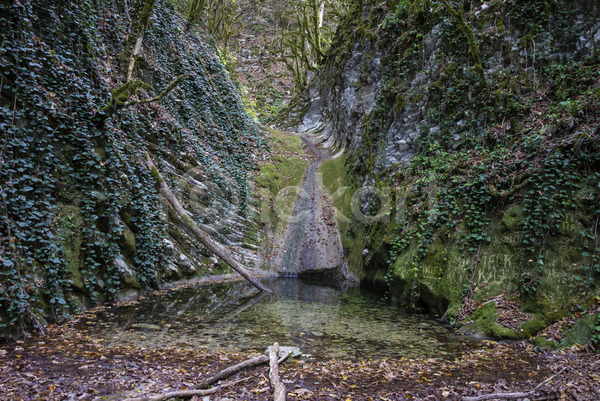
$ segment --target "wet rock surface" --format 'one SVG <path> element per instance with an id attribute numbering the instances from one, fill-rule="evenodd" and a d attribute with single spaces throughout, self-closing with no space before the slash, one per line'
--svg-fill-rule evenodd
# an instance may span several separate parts
<path id="1" fill-rule="evenodd" d="M 311 162 L 306 171 L 304 181 L 299 189 L 293 215 L 289 217 L 287 230 L 283 236 L 276 241 L 280 244 L 275 249 L 272 260 L 278 272 L 283 274 L 309 276 L 345 276 L 345 263 L 340 236 L 334 221 L 328 217 L 326 204 L 323 203 L 328 199 L 323 195 L 319 165 L 330 157 L 329 152 L 317 143 L 321 137 L 305 134 L 301 137 L 311 153 Z"/>

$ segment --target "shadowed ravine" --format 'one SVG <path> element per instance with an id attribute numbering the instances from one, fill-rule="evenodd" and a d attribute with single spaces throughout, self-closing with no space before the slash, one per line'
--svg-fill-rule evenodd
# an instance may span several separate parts
<path id="1" fill-rule="evenodd" d="M 304 179 L 300 188 L 290 191 L 297 194 L 293 215 L 289 217 L 288 224 L 283 236 L 275 239 L 277 245 L 274 249 L 272 260 L 273 266 L 278 272 L 289 275 L 297 275 L 312 276 L 316 275 L 337 276 L 345 276 L 346 269 L 340 237 L 333 216 L 326 216 L 324 212 L 324 198 L 319 170 L 321 163 L 331 157 L 328 151 L 315 142 L 319 139 L 305 134 L 302 138 L 312 159 L 306 171 Z"/>

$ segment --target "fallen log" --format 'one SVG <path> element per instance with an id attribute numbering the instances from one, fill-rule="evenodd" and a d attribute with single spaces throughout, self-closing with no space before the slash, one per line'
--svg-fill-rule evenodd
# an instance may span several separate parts
<path id="1" fill-rule="evenodd" d="M 220 388 L 215 387 L 211 389 L 205 390 L 186 390 L 170 392 L 161 395 L 144 397 L 132 398 L 125 399 L 124 401 L 162 401 L 178 397 L 183 398 L 188 397 L 209 395 L 217 392 Z"/>
<path id="2" fill-rule="evenodd" d="M 223 388 L 230 387 L 249 379 L 245 378 L 224 384 L 218 387 L 209 388 L 210 386 L 227 378 L 245 369 L 252 368 L 269 362 L 269 357 L 263 355 L 249 359 L 225 369 L 205 380 L 190 390 L 182 390 L 170 392 L 159 395 L 125 399 L 124 401 L 162 401 L 177 397 L 182 398 L 187 398 L 195 396 L 203 396 L 212 394 Z M 283 356 L 282 361 L 289 355 L 290 354 Z"/>
<path id="3" fill-rule="evenodd" d="M 567 368 L 563 368 L 562 370 L 538 384 L 535 388 L 527 392 L 504 393 L 500 393 L 488 394 L 477 396 L 464 396 L 462 401 L 481 401 L 493 399 L 514 399 L 532 397 L 539 388 L 548 383 L 563 372 Z"/>
<path id="4" fill-rule="evenodd" d="M 224 388 L 230 387 L 248 379 L 249 378 L 246 378 L 224 384 L 220 386 L 209 389 L 203 390 L 183 390 L 170 392 L 159 395 L 135 398 L 129 398 L 122 401 L 163 401 L 174 398 L 187 398 L 197 396 L 204 396 L 212 394 Z"/>
<path id="5" fill-rule="evenodd" d="M 265 355 L 261 355 L 244 361 L 230 367 L 224 369 L 215 375 L 205 380 L 201 383 L 193 387 L 196 389 L 208 389 L 212 385 L 233 375 L 243 370 L 259 366 L 268 363 L 271 359 Z M 291 354 L 287 353 L 281 357 L 277 363 L 280 364 Z"/>
<path id="6" fill-rule="evenodd" d="M 269 376 L 271 387 L 273 391 L 273 397 L 274 401 L 286 401 L 286 390 L 285 386 L 281 381 L 279 376 L 278 363 L 279 344 L 276 342 L 271 349 L 270 354 L 270 371 Z M 283 361 L 287 356 L 287 355 L 282 358 Z"/>
<path id="7" fill-rule="evenodd" d="M 218 382 L 233 375 L 234 374 L 244 369 L 255 367 L 260 365 L 265 364 L 269 361 L 269 358 L 264 355 L 260 355 L 262 356 L 252 358 L 235 365 L 227 368 L 221 371 L 215 375 L 193 387 L 199 389 L 205 389 Z"/>
<path id="8" fill-rule="evenodd" d="M 252 284 L 258 289 L 267 293 L 271 293 L 271 290 L 249 274 L 244 266 L 240 264 L 216 244 L 213 240 L 207 233 L 200 229 L 180 203 L 174 194 L 165 182 L 157 168 L 148 154 L 146 154 L 147 164 L 152 174 L 156 179 L 158 183 L 160 192 L 167 200 L 172 208 L 181 220 L 200 242 L 210 250 L 214 254 L 220 258 Z"/>

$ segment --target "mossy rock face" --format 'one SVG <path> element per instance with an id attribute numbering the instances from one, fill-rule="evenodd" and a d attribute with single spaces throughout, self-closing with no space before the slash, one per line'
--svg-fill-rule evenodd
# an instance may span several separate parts
<path id="1" fill-rule="evenodd" d="M 427 310 L 438 315 L 444 315 L 448 309 L 449 303 L 447 299 L 430 292 L 429 293 L 428 287 L 422 286 L 418 286 L 419 296 L 419 300 L 421 304 L 426 306 Z"/>
<path id="2" fill-rule="evenodd" d="M 83 240 L 82 232 L 83 222 L 82 216 L 79 207 L 71 205 L 60 205 L 58 217 L 58 235 L 63 246 L 66 262 L 71 274 L 70 278 L 73 283 L 73 287 L 77 290 L 84 291 L 83 277 L 80 271 L 82 263 L 80 255 L 81 247 Z"/>
<path id="3" fill-rule="evenodd" d="M 117 299 L 118 302 L 123 302 L 130 301 L 134 300 L 138 298 L 140 294 L 138 290 L 132 289 L 129 288 L 122 291 L 118 294 Z"/>
<path id="4" fill-rule="evenodd" d="M 468 323 L 459 330 L 462 332 L 469 333 L 497 339 L 516 339 L 520 337 L 512 330 L 497 323 L 498 313 L 495 302 L 491 301 L 478 307 Z"/>
<path id="5" fill-rule="evenodd" d="M 560 346 L 559 344 L 552 340 L 550 340 L 544 337 L 536 337 L 534 340 L 534 344 L 539 348 L 541 349 L 554 350 L 558 349 Z"/>
<path id="6" fill-rule="evenodd" d="M 260 220 L 260 216 L 255 210 L 251 210 L 248 215 L 248 222 L 245 227 L 244 235 L 243 240 L 243 246 L 249 246 L 248 250 L 253 248 L 259 245 L 259 226 L 257 222 L 261 221 Z"/>
<path id="7" fill-rule="evenodd" d="M 513 232 L 518 231 L 521 227 L 524 216 L 523 207 L 520 205 L 512 205 L 506 210 L 501 219 L 502 226 L 506 231 Z"/>
<path id="8" fill-rule="evenodd" d="M 545 294 L 554 298 L 556 302 L 564 305 L 568 303 L 575 297 L 582 293 L 579 283 L 573 278 L 579 275 L 583 275 L 583 266 L 581 262 L 581 256 L 577 249 L 581 247 L 581 244 L 577 242 L 572 243 L 570 237 L 552 237 L 547 240 L 547 251 L 545 256 L 541 290 L 542 294 Z"/>
<path id="9" fill-rule="evenodd" d="M 320 167 L 320 171 L 322 178 L 323 185 L 333 203 L 336 210 L 336 219 L 339 227 L 341 224 L 344 228 L 348 228 L 348 220 L 352 218 L 351 201 L 354 191 L 354 183 L 350 182 L 351 177 L 346 177 L 346 170 L 347 154 L 345 153 L 337 157 L 323 162 Z M 343 229 L 339 231 L 343 234 Z"/>
<path id="10" fill-rule="evenodd" d="M 281 189 L 291 186 L 296 186 L 300 184 L 309 162 L 303 159 L 298 156 L 286 157 L 280 155 L 276 155 L 272 157 L 273 163 L 265 164 L 261 169 L 259 176 L 256 181 L 258 185 L 271 191 L 272 195 L 277 195 Z"/>
<path id="11" fill-rule="evenodd" d="M 581 213 L 566 212 L 559 229 L 560 234 L 568 237 L 572 237 L 578 234 L 586 228 L 581 222 L 585 219 L 585 216 Z"/>
<path id="12" fill-rule="evenodd" d="M 522 310 L 527 313 L 535 314 L 537 316 L 542 315 L 546 326 L 548 326 L 559 321 L 567 314 L 565 307 L 553 297 L 549 297 L 541 295 L 535 299 L 531 299 L 524 303 Z"/>
<path id="13" fill-rule="evenodd" d="M 548 326 L 544 320 L 533 319 L 535 320 L 530 320 L 521 324 L 520 329 L 520 333 L 519 333 L 522 338 L 528 338 L 532 337 L 542 330 Z"/>
<path id="14" fill-rule="evenodd" d="M 131 259 L 136 255 L 135 235 L 128 226 L 124 225 L 122 232 L 122 248 L 126 258 Z"/>
<path id="15" fill-rule="evenodd" d="M 345 233 L 341 231 L 342 237 L 342 244 L 347 254 L 348 262 L 348 269 L 355 277 L 359 277 L 361 281 L 365 282 L 368 281 L 368 271 L 364 268 L 363 251 L 365 248 L 365 243 L 364 230 L 360 229 L 355 233 L 349 230 Z"/>
<path id="16" fill-rule="evenodd" d="M 595 335 L 595 328 L 599 314 L 592 314 L 576 320 L 574 324 L 570 328 L 565 331 L 563 339 L 560 345 L 564 348 L 570 347 L 574 345 L 584 345 L 590 342 L 594 333 Z"/>
<path id="17" fill-rule="evenodd" d="M 474 297 L 474 301 L 483 302 L 504 292 L 518 290 L 525 257 L 522 250 L 522 231 L 523 209 L 521 205 L 513 205 L 508 207 L 504 213 L 491 216 L 487 232 L 490 238 L 489 244 L 482 244 L 476 260 L 462 250 L 459 241 L 446 233 L 440 232 L 434 237 L 416 271 L 414 269 L 414 258 L 418 244 L 414 241 L 409 247 L 399 254 L 392 269 L 394 278 L 399 284 L 394 287 L 391 295 L 405 302 L 412 295 L 405 289 L 412 286 L 416 278 L 416 284 L 427 297 L 445 301 L 432 303 L 438 306 L 445 304 L 450 308 L 446 312 L 447 317 L 455 316 L 463 302 L 464 290 L 470 286 L 479 288 Z M 549 324 L 564 316 L 564 307 L 574 295 L 579 293 L 578 283 L 572 278 L 581 274 L 581 257 L 578 252 L 582 245 L 580 237 L 575 235 L 565 235 L 561 234 L 547 237 L 544 269 L 540 277 L 542 285 L 529 306 L 530 311 L 539 314 Z M 369 249 L 369 255 L 375 255 L 386 247 L 386 242 L 393 227 L 381 226 L 387 231 L 370 244 L 378 244 Z M 568 223 L 563 223 L 561 230 L 572 233 L 580 228 L 581 216 L 574 215 L 565 219 Z M 385 266 L 375 266 L 371 263 L 365 263 L 363 269 L 385 269 Z M 371 273 L 361 274 L 357 276 L 373 278 Z M 464 226 L 458 230 L 467 230 Z M 351 253 L 358 252 L 352 248 Z"/>
<path id="18" fill-rule="evenodd" d="M 135 271 L 122 257 L 118 257 L 115 262 L 119 268 L 120 274 L 122 279 L 121 284 L 121 289 L 140 289 L 140 285 L 136 278 Z"/>

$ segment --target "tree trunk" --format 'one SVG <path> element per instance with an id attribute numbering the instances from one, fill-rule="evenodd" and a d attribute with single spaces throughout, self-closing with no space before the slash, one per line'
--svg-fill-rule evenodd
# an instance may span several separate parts
<path id="1" fill-rule="evenodd" d="M 224 261 L 258 289 L 267 293 L 273 292 L 260 282 L 250 275 L 246 268 L 240 264 L 216 244 L 209 235 L 200 229 L 181 205 L 160 174 L 157 168 L 147 153 L 147 164 L 152 173 L 156 178 L 159 184 L 160 192 L 168 201 L 181 220 L 203 245 L 204 245 L 214 254 Z"/>
<path id="2" fill-rule="evenodd" d="M 223 384 L 217 387 L 209 388 L 212 385 L 223 380 L 244 369 L 251 368 L 267 363 L 270 359 L 263 355 L 261 356 L 252 358 L 225 369 L 194 387 L 194 389 L 169 392 L 161 395 L 132 398 L 128 398 L 122 401 L 162 401 L 174 398 L 184 398 L 209 395 L 215 393 L 224 388 L 233 386 L 247 379 L 242 379 L 232 382 Z"/>
<path id="3" fill-rule="evenodd" d="M 125 43 L 125 47 L 120 57 L 120 69 L 124 82 L 129 82 L 132 78 L 135 65 L 135 58 L 141 51 L 144 34 L 148 24 L 150 16 L 157 0 L 138 0 L 133 7 L 132 25 L 127 39 Z"/>
<path id="4" fill-rule="evenodd" d="M 200 389 L 207 389 L 212 385 L 237 373 L 242 370 L 255 367 L 264 364 L 266 364 L 269 360 L 265 355 L 261 355 L 244 361 L 233 366 L 227 368 L 196 386 L 193 388 Z"/>

